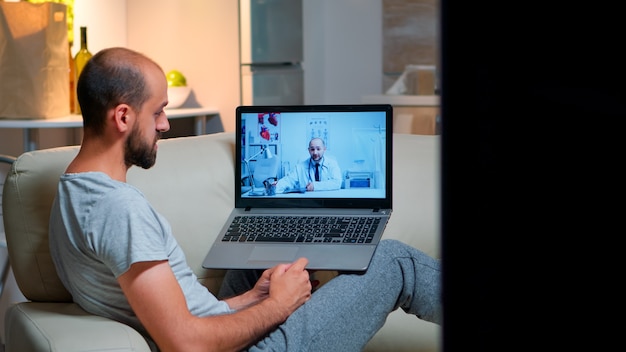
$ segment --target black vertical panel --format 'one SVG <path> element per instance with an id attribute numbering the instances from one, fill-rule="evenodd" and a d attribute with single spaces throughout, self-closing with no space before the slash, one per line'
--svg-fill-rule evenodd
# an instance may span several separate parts
<path id="1" fill-rule="evenodd" d="M 444 351 L 474 351 L 563 350 L 575 347 L 579 350 L 604 350 L 610 343 L 615 325 L 607 322 L 621 303 L 610 300 L 616 294 L 623 265 L 620 242 L 623 213 L 612 204 L 624 181 L 617 171 L 624 163 L 622 122 L 626 119 L 626 76 L 621 11 L 611 3 L 464 1 L 441 0 L 442 114 L 442 251 L 444 274 L 444 316 L 443 341 Z"/>

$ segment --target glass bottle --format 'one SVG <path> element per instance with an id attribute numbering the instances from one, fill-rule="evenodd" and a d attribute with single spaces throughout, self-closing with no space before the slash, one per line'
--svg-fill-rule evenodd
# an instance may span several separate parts
<path id="1" fill-rule="evenodd" d="M 83 69 L 87 62 L 92 56 L 91 52 L 88 50 L 87 41 L 87 27 L 80 27 L 81 39 L 81 45 L 79 50 L 76 54 L 74 58 L 75 67 L 76 81 L 77 82 Z M 80 114 L 80 107 L 76 99 L 75 109 L 76 113 Z"/>
<path id="2" fill-rule="evenodd" d="M 73 44 L 70 40 L 69 45 L 69 55 L 68 53 L 69 61 L 69 99 L 70 113 L 76 113 L 76 105 L 77 107 L 76 99 L 75 84 L 76 74 L 74 60 L 72 56 L 72 48 Z"/>

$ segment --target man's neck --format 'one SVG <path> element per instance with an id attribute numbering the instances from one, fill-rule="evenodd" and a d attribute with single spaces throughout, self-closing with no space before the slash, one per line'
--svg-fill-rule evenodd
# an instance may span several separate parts
<path id="1" fill-rule="evenodd" d="M 126 177 L 128 169 L 124 162 L 123 146 L 116 146 L 106 145 L 102 143 L 94 142 L 84 142 L 80 149 L 78 154 L 72 161 L 66 170 L 67 173 L 96 172 L 103 172 L 113 179 L 122 182 L 126 182 Z"/>

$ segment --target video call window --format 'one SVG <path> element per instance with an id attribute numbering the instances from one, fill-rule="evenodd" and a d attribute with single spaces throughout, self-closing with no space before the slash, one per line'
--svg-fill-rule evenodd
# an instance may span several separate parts
<path id="1" fill-rule="evenodd" d="M 284 112 L 246 113 L 242 114 L 240 143 L 242 154 L 241 167 L 242 193 L 244 197 L 272 196 L 277 197 L 322 197 L 383 198 L 386 187 L 385 173 L 386 159 L 386 113 L 381 111 L 365 111 L 361 112 Z M 322 171 L 330 172 L 330 160 L 339 169 L 340 181 L 337 189 L 308 192 L 303 191 L 306 182 L 312 181 L 315 171 L 309 150 L 309 142 L 315 138 L 321 139 L 325 146 L 323 157 L 326 164 Z M 271 190 L 271 184 L 281 185 L 283 179 L 290 176 L 292 181 L 299 178 L 299 182 L 293 182 L 286 190 L 275 186 L 275 194 Z"/>

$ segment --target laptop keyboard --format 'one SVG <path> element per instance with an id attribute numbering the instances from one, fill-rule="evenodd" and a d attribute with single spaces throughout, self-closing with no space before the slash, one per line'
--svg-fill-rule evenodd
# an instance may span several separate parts
<path id="1" fill-rule="evenodd" d="M 221 241 L 228 242 L 289 242 L 312 243 L 349 243 L 362 244 L 371 243 L 380 223 L 380 218 L 363 216 L 240 216 L 236 216 Z"/>

